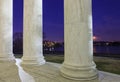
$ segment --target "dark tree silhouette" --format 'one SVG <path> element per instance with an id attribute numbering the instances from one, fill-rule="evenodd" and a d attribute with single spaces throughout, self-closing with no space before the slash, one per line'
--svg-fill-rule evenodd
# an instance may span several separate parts
<path id="1" fill-rule="evenodd" d="M 44 31 L 43 34 L 43 41 L 46 37 L 46 35 Z"/>
<path id="2" fill-rule="evenodd" d="M 18 33 L 14 33 L 13 38 L 13 53 L 16 54 L 22 54 L 23 52 L 23 34 L 20 32 L 16 32 Z"/>

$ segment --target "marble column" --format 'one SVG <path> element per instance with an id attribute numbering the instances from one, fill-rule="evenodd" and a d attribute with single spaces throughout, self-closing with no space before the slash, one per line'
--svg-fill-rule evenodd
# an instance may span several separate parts
<path id="1" fill-rule="evenodd" d="M 14 57 L 12 51 L 13 53 L 13 43 L 12 45 L 13 41 L 13 36 L 12 38 L 13 32 L 13 0 L 0 0 L 0 60 L 6 60 L 4 61 L 14 60 Z"/>
<path id="2" fill-rule="evenodd" d="M 65 55 L 64 62 L 61 69 L 61 73 L 64 77 L 76 80 L 90 80 L 96 78 L 97 78 L 97 72 L 95 63 L 93 61 L 93 43 L 92 36 L 93 38 L 92 27 L 92 15 L 91 0 L 64 0 L 64 22 L 65 40 Z"/>
<path id="3" fill-rule="evenodd" d="M 35 64 L 40 65 L 45 64 L 44 55 L 43 57 L 42 38 L 42 0 L 24 0 L 24 31 L 23 38 L 24 36 L 23 45 L 23 54 L 24 52 L 22 59 L 23 60 L 22 64 Z"/>

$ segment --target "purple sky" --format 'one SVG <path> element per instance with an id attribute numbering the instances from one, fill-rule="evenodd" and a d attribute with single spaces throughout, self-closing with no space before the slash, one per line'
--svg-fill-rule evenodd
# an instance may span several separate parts
<path id="1" fill-rule="evenodd" d="M 98 40 L 107 41 L 120 41 L 120 36 L 119 38 L 120 32 L 120 0 L 93 0 L 93 26 L 94 36 L 98 37 Z M 63 0 L 43 0 L 43 23 L 43 30 L 46 36 L 46 39 L 56 41 L 63 41 L 64 33 L 64 28 L 63 11 Z M 23 0 L 14 0 L 14 32 L 22 32 L 23 28 L 23 21 L 22 23 L 23 17 Z"/>

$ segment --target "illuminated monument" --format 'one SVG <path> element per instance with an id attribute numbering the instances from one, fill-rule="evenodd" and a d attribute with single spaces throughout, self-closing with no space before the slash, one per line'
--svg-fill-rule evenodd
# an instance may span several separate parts
<path id="1" fill-rule="evenodd" d="M 64 25 L 65 33 L 65 59 L 63 64 L 60 70 L 61 71 L 61 75 L 67 78 L 73 79 L 76 80 L 91 80 L 97 78 L 97 72 L 95 63 L 93 61 L 93 53 L 92 29 L 92 25 L 91 0 L 64 0 L 64 15 L 65 27 Z M 23 60 L 22 64 L 26 65 L 27 64 L 41 65 L 41 66 L 45 64 L 45 61 L 43 55 L 42 48 L 42 4 L 42 0 L 24 0 L 24 42 L 24 46 L 23 48 L 24 52 L 22 60 Z M 6 59 L 13 60 L 14 58 L 12 52 L 12 18 L 13 20 L 12 13 L 12 0 L 0 0 L 0 45 L 1 43 L 0 50 L 0 59 L 3 60 L 8 60 Z M 41 42 L 40 44 L 37 43 Z"/>

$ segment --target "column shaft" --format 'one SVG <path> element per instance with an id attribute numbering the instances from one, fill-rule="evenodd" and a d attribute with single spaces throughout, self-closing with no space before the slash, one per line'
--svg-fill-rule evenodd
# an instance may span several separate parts
<path id="1" fill-rule="evenodd" d="M 12 51 L 13 53 L 13 46 L 12 48 L 13 44 L 13 36 L 12 38 L 13 32 L 13 0 L 0 0 L 0 60 L 14 60 L 14 57 Z"/>
<path id="2" fill-rule="evenodd" d="M 23 55 L 22 61 L 23 60 L 22 64 L 40 64 L 40 65 L 45 63 L 44 56 L 43 58 L 42 39 L 42 0 L 24 0 L 24 32 L 23 36 L 24 34 L 23 48 L 24 46 L 23 51 L 24 54 Z"/>
<path id="3" fill-rule="evenodd" d="M 94 62 L 93 61 L 93 48 L 92 31 L 92 16 L 91 0 L 64 0 L 64 20 L 65 28 L 64 26 L 65 36 L 65 59 L 62 67 L 61 70 L 62 75 L 68 78 L 74 79 L 77 80 L 81 79 L 86 80 L 96 78 L 97 76 L 96 66 Z"/>

